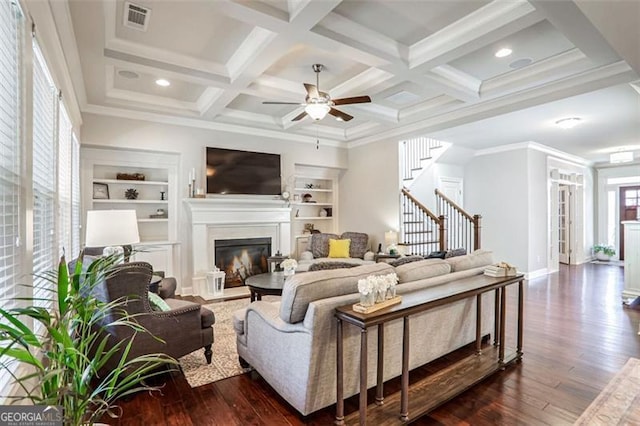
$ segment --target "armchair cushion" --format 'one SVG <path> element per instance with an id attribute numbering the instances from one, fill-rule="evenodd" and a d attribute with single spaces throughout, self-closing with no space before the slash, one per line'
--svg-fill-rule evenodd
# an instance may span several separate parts
<path id="1" fill-rule="evenodd" d="M 349 247 L 352 240 L 346 239 L 329 239 L 329 252 L 328 257 L 333 258 L 346 258 L 350 257 L 349 254 Z"/>
<path id="2" fill-rule="evenodd" d="M 350 239 L 351 241 L 349 249 L 349 257 L 362 259 L 367 251 L 368 245 L 368 234 L 364 233 L 356 232 L 343 232 L 340 238 L 345 239 Z"/>
<path id="3" fill-rule="evenodd" d="M 329 239 L 337 239 L 341 238 L 338 235 L 325 233 L 319 233 L 317 234 L 312 234 L 310 238 L 309 245 L 310 250 L 312 253 L 314 258 L 328 257 L 329 253 Z"/>

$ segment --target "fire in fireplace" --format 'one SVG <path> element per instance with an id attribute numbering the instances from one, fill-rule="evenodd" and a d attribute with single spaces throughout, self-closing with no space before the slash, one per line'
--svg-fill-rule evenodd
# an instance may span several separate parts
<path id="1" fill-rule="evenodd" d="M 268 272 L 267 258 L 271 255 L 271 238 L 247 238 L 245 239 L 235 239 L 215 240 L 215 261 L 216 265 L 220 270 L 225 272 L 225 288 L 243 286 L 246 278 L 250 276 Z"/>

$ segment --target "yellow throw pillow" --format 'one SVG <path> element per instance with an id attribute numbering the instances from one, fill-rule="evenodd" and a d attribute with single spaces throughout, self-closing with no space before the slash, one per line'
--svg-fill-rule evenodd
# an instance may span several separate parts
<path id="1" fill-rule="evenodd" d="M 350 245 L 351 239 L 343 239 L 337 240 L 333 239 L 329 239 L 329 253 L 328 258 L 349 258 Z"/>

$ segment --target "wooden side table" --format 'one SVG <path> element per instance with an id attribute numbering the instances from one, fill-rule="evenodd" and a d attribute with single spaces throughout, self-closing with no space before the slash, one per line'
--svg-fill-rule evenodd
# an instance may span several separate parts
<path id="1" fill-rule="evenodd" d="M 349 305 L 336 308 L 337 327 L 336 340 L 336 425 L 355 424 L 365 425 L 367 420 L 367 363 L 368 353 L 367 332 L 370 327 L 378 327 L 376 404 L 369 409 L 370 419 L 374 425 L 404 423 L 423 415 L 513 362 L 521 360 L 523 337 L 524 275 L 494 278 L 482 274 L 450 282 L 445 291 L 439 286 L 403 294 L 402 303 L 368 314 L 358 313 Z M 468 298 L 476 298 L 476 353 L 447 367 L 448 374 L 438 373 L 427 377 L 409 386 L 409 316 Z M 357 327 L 361 330 L 359 411 L 344 418 L 343 364 L 343 322 Z M 397 319 L 403 319 L 402 360 L 401 390 L 385 399 L 383 395 L 384 337 L 384 324 Z M 495 290 L 495 345 L 483 351 L 481 343 L 482 294 Z M 506 351 L 505 329 L 506 315 L 506 287 L 518 283 L 518 306 L 516 348 Z M 457 380 L 451 380 L 451 375 L 456 375 Z"/>

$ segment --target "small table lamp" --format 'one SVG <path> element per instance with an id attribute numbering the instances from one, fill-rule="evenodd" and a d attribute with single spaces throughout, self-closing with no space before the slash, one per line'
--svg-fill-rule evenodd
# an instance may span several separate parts
<path id="1" fill-rule="evenodd" d="M 384 237 L 386 249 L 388 254 L 394 255 L 397 254 L 397 249 L 396 244 L 398 244 L 398 234 L 396 231 L 390 230 L 385 232 Z"/>
<path id="2" fill-rule="evenodd" d="M 131 245 L 140 242 L 136 212 L 135 210 L 89 210 L 87 216 L 85 246 L 90 247 L 105 247 L 103 254 L 106 255 L 124 252 L 125 257 L 125 261 L 129 261 L 129 255 L 131 252 Z"/>

